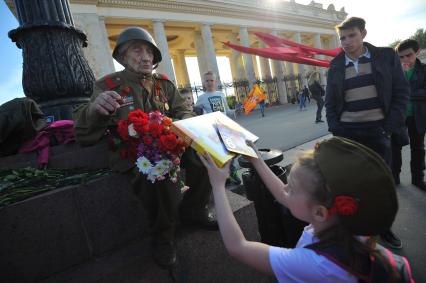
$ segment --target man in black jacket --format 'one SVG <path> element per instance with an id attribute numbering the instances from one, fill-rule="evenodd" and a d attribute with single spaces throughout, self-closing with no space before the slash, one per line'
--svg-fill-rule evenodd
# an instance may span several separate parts
<path id="1" fill-rule="evenodd" d="M 316 118 L 315 123 L 320 123 L 324 122 L 322 119 L 322 111 L 324 104 L 323 95 L 324 97 L 325 92 L 318 80 L 313 77 L 315 75 L 312 75 L 309 81 L 309 90 L 312 94 L 312 98 L 316 101 L 317 105 L 317 107 Z"/>
<path id="2" fill-rule="evenodd" d="M 405 114 L 409 93 L 409 86 L 404 76 L 399 58 L 394 50 L 390 48 L 379 48 L 363 41 L 367 33 L 364 19 L 352 17 L 339 24 L 336 28 L 343 50 L 336 58 L 332 60 L 329 68 L 325 102 L 327 120 L 329 129 L 333 134 L 354 140 L 376 151 L 390 166 L 391 162 L 391 144 L 390 137 L 392 132 L 396 132 L 404 126 Z M 402 247 L 401 241 L 390 231 L 381 237 L 387 245 L 396 248 Z"/>
<path id="3" fill-rule="evenodd" d="M 399 43 L 396 48 L 400 58 L 404 71 L 406 79 L 409 81 L 411 90 L 410 97 L 406 113 L 406 123 L 408 130 L 411 153 L 411 161 L 410 163 L 412 179 L 412 184 L 426 192 L 426 185 L 424 181 L 425 155 L 424 139 L 426 130 L 426 64 L 422 64 L 417 57 L 420 51 L 418 42 L 412 39 L 408 39 Z M 401 170 L 401 146 L 392 140 L 392 170 L 396 183 L 399 183 L 399 174 Z"/>

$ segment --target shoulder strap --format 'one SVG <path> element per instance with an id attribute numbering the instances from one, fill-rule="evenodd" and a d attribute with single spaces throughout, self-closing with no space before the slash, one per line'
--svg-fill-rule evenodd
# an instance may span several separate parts
<path id="1" fill-rule="evenodd" d="M 117 74 L 119 73 L 114 73 L 105 76 L 98 80 L 97 83 L 102 89 L 111 90 L 117 89 L 123 83 L 121 77 Z"/>
<path id="2" fill-rule="evenodd" d="M 366 256 L 361 258 L 363 258 L 359 266 L 355 269 L 350 266 L 350 256 L 342 249 L 338 247 L 340 246 L 329 244 L 331 245 L 318 245 L 317 242 L 303 247 L 312 250 L 318 254 L 323 256 L 351 274 L 355 276 L 362 282 L 371 282 L 371 263 L 370 259 Z"/>
<path id="3" fill-rule="evenodd" d="M 403 256 L 398 255 L 393 253 L 388 249 L 380 245 L 377 245 L 377 248 L 381 253 L 384 257 L 388 259 L 393 269 L 394 269 L 399 273 L 400 277 L 399 281 L 397 282 L 403 282 L 414 283 L 414 279 L 413 279 L 410 265 L 407 259 Z"/>
<path id="4" fill-rule="evenodd" d="M 304 247 L 314 251 L 318 254 L 325 257 L 343 269 L 357 277 L 362 282 L 389 282 L 389 275 L 382 263 L 367 255 L 359 255 L 360 264 L 353 269 L 350 265 L 350 260 L 349 255 L 344 252 L 338 245 L 318 245 L 318 242 Z M 382 255 L 386 259 L 390 262 L 392 268 L 394 268 L 400 275 L 398 282 L 405 282 L 414 283 L 411 272 L 410 266 L 406 258 L 395 254 L 378 244 L 376 248 Z"/>
<path id="5" fill-rule="evenodd" d="M 156 79 L 163 80 L 169 80 L 169 79 L 165 74 L 155 73 L 154 76 Z"/>
<path id="6" fill-rule="evenodd" d="M 109 90 L 111 90 L 117 87 L 117 86 L 114 82 L 111 77 L 106 77 L 105 80 L 105 82 Z"/>

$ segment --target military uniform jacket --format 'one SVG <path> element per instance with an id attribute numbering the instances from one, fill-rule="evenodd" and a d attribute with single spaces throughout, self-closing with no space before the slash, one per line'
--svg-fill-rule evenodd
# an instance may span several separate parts
<path id="1" fill-rule="evenodd" d="M 115 127 L 119 119 L 126 119 L 129 112 L 133 110 L 140 109 L 148 113 L 152 111 L 158 110 L 168 117 L 176 119 L 181 119 L 196 116 L 185 104 L 184 98 L 180 95 L 174 84 L 163 75 L 155 74 L 151 76 L 147 76 L 136 74 L 126 69 L 122 71 L 110 74 L 96 81 L 91 99 L 89 104 L 81 106 L 74 111 L 75 129 L 75 136 L 78 143 L 82 145 L 93 145 L 100 141 L 104 136 L 107 129 L 111 127 Z M 105 116 L 100 114 L 95 111 L 89 113 L 90 104 L 94 101 L 99 94 L 108 90 L 114 91 L 122 96 L 123 104 L 115 113 L 109 116 Z M 116 171 L 123 172 L 135 166 L 129 160 L 120 158 L 117 151 L 111 151 L 109 156 L 111 168 Z"/>

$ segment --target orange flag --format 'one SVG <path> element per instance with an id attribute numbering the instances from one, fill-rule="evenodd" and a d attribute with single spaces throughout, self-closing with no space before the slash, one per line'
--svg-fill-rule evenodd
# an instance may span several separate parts
<path id="1" fill-rule="evenodd" d="M 246 116 L 247 115 L 256 107 L 259 102 L 266 99 L 266 96 L 264 92 L 261 87 L 257 84 L 254 84 L 253 88 L 249 95 L 247 97 L 243 104 L 243 107 L 245 111 Z"/>

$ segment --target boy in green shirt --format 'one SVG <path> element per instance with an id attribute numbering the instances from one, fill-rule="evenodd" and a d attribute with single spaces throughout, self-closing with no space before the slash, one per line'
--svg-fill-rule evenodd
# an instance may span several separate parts
<path id="1" fill-rule="evenodd" d="M 418 42 L 412 39 L 408 39 L 399 43 L 396 48 L 404 70 L 406 78 L 410 84 L 410 100 L 407 107 L 406 116 L 406 122 L 410 142 L 411 156 L 410 165 L 413 185 L 425 191 L 426 191 L 426 185 L 424 181 L 425 155 L 424 139 L 426 130 L 426 64 L 421 63 L 417 57 L 420 51 Z M 401 168 L 401 150 L 402 146 L 392 143 L 392 158 L 393 160 L 392 169 L 396 183 L 399 184 L 399 175 Z"/>

